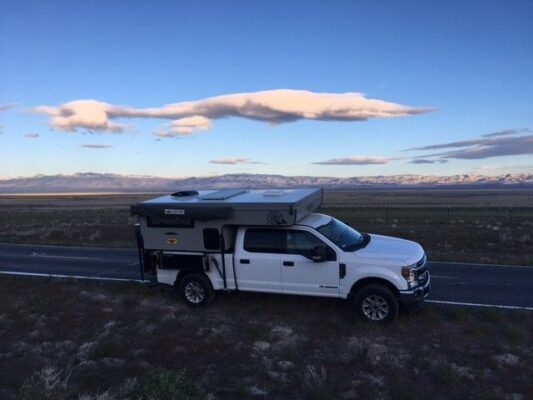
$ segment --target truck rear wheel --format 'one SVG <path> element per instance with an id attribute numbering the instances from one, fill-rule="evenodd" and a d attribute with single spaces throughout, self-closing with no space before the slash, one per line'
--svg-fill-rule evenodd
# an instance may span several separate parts
<path id="1" fill-rule="evenodd" d="M 356 314 L 361 320 L 372 323 L 379 324 L 385 324 L 394 320 L 397 316 L 399 309 L 399 305 L 398 301 L 390 289 L 383 285 L 377 284 L 372 284 L 362 288 L 355 293 L 353 300 Z"/>
<path id="2" fill-rule="evenodd" d="M 208 278 L 201 274 L 187 274 L 179 283 L 178 288 L 178 292 L 183 301 L 189 306 L 194 307 L 204 306 L 210 303 L 214 296 L 214 292 L 208 279 Z"/>

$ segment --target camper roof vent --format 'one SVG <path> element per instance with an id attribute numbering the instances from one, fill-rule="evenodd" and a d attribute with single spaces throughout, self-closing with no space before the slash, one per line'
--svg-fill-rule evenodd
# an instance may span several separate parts
<path id="1" fill-rule="evenodd" d="M 172 197 L 184 197 L 197 196 L 199 193 L 197 191 L 193 190 L 182 190 L 184 191 L 179 191 L 171 194 Z"/>
<path id="2" fill-rule="evenodd" d="M 246 192 L 246 190 L 238 189 L 229 189 L 225 190 L 220 190 L 200 197 L 201 200 L 225 200 L 229 198 L 233 197 Z"/>

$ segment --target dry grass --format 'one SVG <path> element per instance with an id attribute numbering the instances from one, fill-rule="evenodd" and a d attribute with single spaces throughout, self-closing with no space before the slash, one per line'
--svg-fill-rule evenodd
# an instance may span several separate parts
<path id="1" fill-rule="evenodd" d="M 324 203 L 331 206 L 343 206 L 348 205 L 358 207 L 370 206 L 391 207 L 405 206 L 412 207 L 511 207 L 530 207 L 533 202 L 533 189 L 416 189 L 409 189 L 405 190 L 399 189 L 383 190 L 358 189 L 354 190 L 330 190 L 325 192 Z"/>
<path id="2" fill-rule="evenodd" d="M 428 307 L 414 315 L 402 315 L 395 325 L 384 328 L 360 325 L 351 316 L 349 305 L 339 300 L 238 293 L 229 295 L 219 294 L 210 308 L 194 310 L 184 307 L 168 290 L 131 284 L 103 284 L 92 282 L 20 279 L 1 277 L 0 282 L 0 398 L 5 399 L 149 399 L 225 399 L 248 398 L 356 399 L 479 398 L 533 398 L 533 353 L 531 346 L 533 327 L 533 314 L 525 312 Z"/>
<path id="3" fill-rule="evenodd" d="M 503 208 L 418 208 L 404 207 L 400 208 L 350 207 L 325 207 L 324 212 L 343 220 L 362 232 L 369 232 L 405 238 L 419 242 L 427 252 L 431 260 L 503 264 L 533 265 L 533 208 L 521 208 L 517 209 Z"/>

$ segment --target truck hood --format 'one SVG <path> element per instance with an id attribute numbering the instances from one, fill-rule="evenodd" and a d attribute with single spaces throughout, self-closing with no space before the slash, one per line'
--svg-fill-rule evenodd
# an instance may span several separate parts
<path id="1" fill-rule="evenodd" d="M 418 243 L 411 241 L 398 238 L 374 234 L 370 234 L 371 240 L 367 246 L 354 252 L 354 253 L 358 258 L 362 258 L 383 261 L 390 263 L 405 265 L 410 265 L 419 261 L 424 255 L 424 250 Z"/>

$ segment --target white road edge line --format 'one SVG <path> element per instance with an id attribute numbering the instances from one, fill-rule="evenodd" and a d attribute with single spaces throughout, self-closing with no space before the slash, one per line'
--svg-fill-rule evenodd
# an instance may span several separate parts
<path id="1" fill-rule="evenodd" d="M 533 311 L 533 307 L 508 306 L 504 305 L 479 304 L 477 303 L 458 302 L 450 301 L 429 300 L 425 300 L 425 302 L 430 303 L 444 304 L 453 305 L 460 305 L 477 307 L 498 308 L 505 309 L 524 310 Z"/>
<path id="2" fill-rule="evenodd" d="M 88 260 L 101 261 L 101 259 L 93 257 L 89 257 L 71 256 L 51 255 L 41 254 L 37 254 L 33 253 L 35 254 L 31 254 L 27 257 L 40 258 L 47 258 L 62 259 L 83 260 Z"/>
<path id="3" fill-rule="evenodd" d="M 112 250 L 133 251 L 137 252 L 137 249 L 134 247 L 103 247 L 81 246 L 74 246 L 56 245 L 38 244 L 12 243 L 0 242 L 0 246 L 9 246 L 32 247 L 56 248 L 80 249 L 83 250 Z"/>
<path id="4" fill-rule="evenodd" d="M 25 276 L 51 277 L 54 278 L 81 279 L 103 281 L 113 281 L 132 282 L 147 283 L 151 281 L 145 280 L 118 278 L 90 277 L 86 276 L 65 275 L 59 274 L 30 273 L 10 271 L 0 271 L 0 274 L 8 275 Z M 430 303 L 454 305 L 459 305 L 479 307 L 497 308 L 506 309 L 524 310 L 533 311 L 533 307 L 508 306 L 502 305 L 483 304 L 462 302 L 447 301 L 431 300 L 425 300 L 425 302 Z"/>
<path id="5" fill-rule="evenodd" d="M 26 272 L 4 271 L 0 271 L 0 274 L 7 275 L 25 276 L 48 277 L 55 278 L 78 279 L 94 280 L 103 281 L 115 281 L 128 282 L 149 283 L 149 280 L 132 279 L 122 278 L 115 278 L 95 277 L 83 276 L 69 275 L 55 274 L 33 273 Z"/>
<path id="6" fill-rule="evenodd" d="M 515 268 L 526 268 L 533 269 L 533 266 L 517 265 L 495 264 L 473 263 L 458 262 L 444 261 L 435 261 L 427 260 L 429 261 L 430 269 L 432 264 L 435 265 L 439 264 L 444 265 L 459 265 L 472 266 L 493 267 Z"/>

